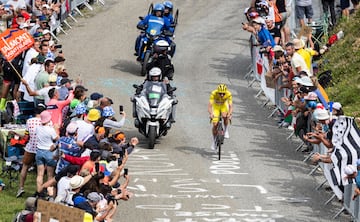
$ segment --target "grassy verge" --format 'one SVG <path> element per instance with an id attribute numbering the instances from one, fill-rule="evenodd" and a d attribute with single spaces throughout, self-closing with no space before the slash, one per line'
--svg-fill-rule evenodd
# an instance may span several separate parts
<path id="1" fill-rule="evenodd" d="M 333 86 L 326 89 L 331 101 L 336 101 L 341 103 L 345 112 L 345 114 L 349 116 L 360 117 L 360 34 L 359 30 L 360 24 L 360 9 L 356 13 L 351 16 L 349 21 L 341 21 L 334 30 L 334 34 L 341 30 L 344 32 L 344 38 L 336 42 L 323 57 L 321 61 L 323 67 L 321 71 L 332 70 Z"/>
<path id="2" fill-rule="evenodd" d="M 0 212 L 1 217 L 0 218 L 0 222 L 8 222 L 12 221 L 16 213 L 24 208 L 25 199 L 35 193 L 36 187 L 36 172 L 34 171 L 28 173 L 27 178 L 25 184 L 25 193 L 21 198 L 16 198 L 16 194 L 18 189 L 18 181 L 12 183 L 12 188 L 9 182 L 8 175 L 3 173 L 3 167 L 4 161 L 0 159 L 0 165 L 1 171 L 0 179 L 2 179 L 6 186 L 4 190 L 0 191 L 0 201 L 1 205 Z"/>

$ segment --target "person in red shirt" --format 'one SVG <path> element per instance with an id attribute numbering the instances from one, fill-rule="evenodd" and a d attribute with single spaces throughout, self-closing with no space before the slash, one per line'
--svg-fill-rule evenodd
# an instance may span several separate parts
<path id="1" fill-rule="evenodd" d="M 64 154 L 63 153 L 61 157 L 72 164 L 81 166 L 80 172 L 84 170 L 88 170 L 90 173 L 95 172 L 95 163 L 99 162 L 101 157 L 101 152 L 97 150 L 93 150 L 90 154 L 90 156 L 78 157 L 71 156 L 71 155 Z"/>

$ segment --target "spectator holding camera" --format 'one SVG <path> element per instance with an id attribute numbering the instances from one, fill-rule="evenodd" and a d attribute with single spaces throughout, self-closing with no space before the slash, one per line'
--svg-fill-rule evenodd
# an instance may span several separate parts
<path id="1" fill-rule="evenodd" d="M 264 20 L 260 17 L 259 16 L 253 19 L 252 20 L 251 25 L 247 24 L 243 24 L 243 29 L 256 35 L 258 41 L 261 46 L 266 47 L 266 51 L 268 51 L 269 52 L 271 48 L 275 46 L 275 42 L 274 39 L 264 25 Z"/>

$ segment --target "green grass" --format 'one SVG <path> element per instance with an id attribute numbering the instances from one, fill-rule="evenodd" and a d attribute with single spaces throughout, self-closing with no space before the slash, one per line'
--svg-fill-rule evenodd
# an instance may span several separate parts
<path id="1" fill-rule="evenodd" d="M 329 52 L 325 53 L 320 63 L 322 64 L 322 70 L 319 71 L 332 70 L 333 82 L 333 86 L 326 89 L 327 92 L 331 101 L 341 102 L 345 115 L 357 117 L 360 117 L 360 34 L 359 30 L 360 24 L 360 11 L 357 11 L 356 14 L 352 15 L 349 21 L 342 20 L 332 32 L 336 33 L 342 29 L 344 33 L 344 38 L 338 41 L 332 46 L 329 48 Z"/>
<path id="2" fill-rule="evenodd" d="M 36 173 L 37 172 L 33 171 L 28 173 L 27 178 L 25 184 L 25 192 L 22 197 L 16 199 L 16 195 L 18 188 L 18 181 L 12 183 L 12 187 L 10 188 L 10 184 L 7 175 L 1 174 L 0 177 L 6 185 L 5 189 L 0 192 L 0 201 L 1 205 L 0 212 L 1 217 L 0 218 L 0 222 L 11 222 L 14 217 L 16 213 L 24 209 L 24 205 L 26 198 L 34 194 L 36 189 Z M 4 161 L 0 159 L 0 172 L 2 173 L 2 168 Z"/>

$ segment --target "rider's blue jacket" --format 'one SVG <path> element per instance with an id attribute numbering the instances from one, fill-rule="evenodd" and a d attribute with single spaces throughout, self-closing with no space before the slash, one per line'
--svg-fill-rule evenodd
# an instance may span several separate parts
<path id="1" fill-rule="evenodd" d="M 171 27 L 171 24 L 168 19 L 162 18 L 164 17 L 159 17 L 152 15 L 147 15 L 145 18 L 138 23 L 138 26 L 148 26 L 149 23 L 157 23 L 163 26 L 162 30 L 168 30 L 172 32 L 175 30 Z"/>
<path id="2" fill-rule="evenodd" d="M 172 14 L 169 13 L 168 15 L 164 15 L 163 18 L 168 20 L 170 24 L 173 24 L 174 23 L 174 19 L 172 15 Z"/>

